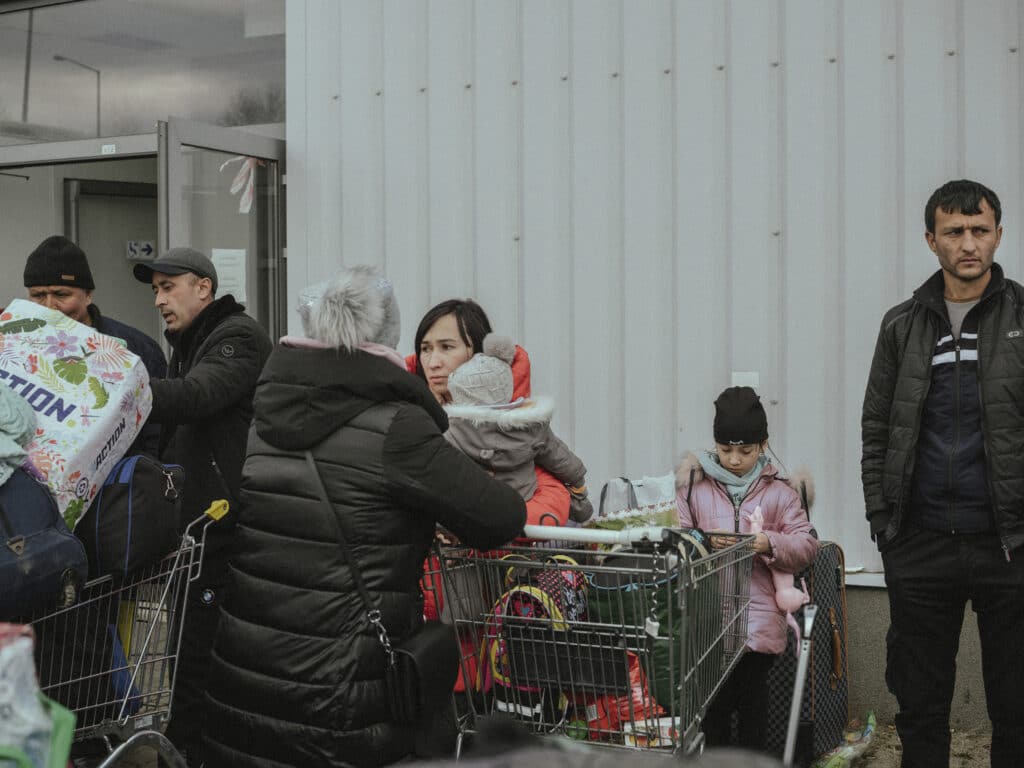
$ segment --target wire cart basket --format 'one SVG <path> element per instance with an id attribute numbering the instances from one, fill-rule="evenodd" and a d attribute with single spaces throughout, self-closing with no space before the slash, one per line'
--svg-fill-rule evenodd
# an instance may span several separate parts
<path id="1" fill-rule="evenodd" d="M 473 733 L 477 717 L 497 712 L 509 714 L 539 733 L 557 734 L 599 745 L 690 753 L 702 748 L 700 725 L 708 704 L 733 669 L 746 642 L 753 537 L 744 536 L 735 546 L 709 553 L 684 530 L 649 528 L 614 531 L 528 526 L 524 534 L 534 540 L 563 542 L 560 548 L 513 546 L 485 553 L 458 545 L 442 545 L 438 558 L 444 610 L 441 618 L 455 625 L 461 646 L 461 674 L 457 687 L 460 733 Z M 595 544 L 618 547 L 610 551 L 593 550 Z"/>
<path id="2" fill-rule="evenodd" d="M 85 583 L 75 605 L 32 618 L 37 669 L 41 692 L 75 713 L 74 742 L 95 738 L 125 742 L 140 731 L 160 731 L 171 714 L 175 672 L 189 584 L 199 577 L 206 527 L 226 512 L 227 503 L 216 503 L 186 529 L 177 550 L 159 562 L 120 579 L 108 575 Z"/>

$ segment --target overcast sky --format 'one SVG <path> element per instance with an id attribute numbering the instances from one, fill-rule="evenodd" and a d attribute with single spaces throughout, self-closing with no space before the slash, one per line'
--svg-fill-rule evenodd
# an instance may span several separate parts
<path id="1" fill-rule="evenodd" d="M 27 121 L 94 135 L 96 122 L 96 74 L 72 63 L 53 60 L 57 54 L 101 70 L 101 116 L 104 136 L 150 130 L 155 121 L 173 115 L 215 122 L 228 109 L 235 94 L 244 89 L 253 92 L 284 88 L 284 0 L 88 0 L 82 2 L 36 9 L 33 20 Z M 0 121 L 20 121 L 22 117 L 29 12 L 0 14 Z"/>

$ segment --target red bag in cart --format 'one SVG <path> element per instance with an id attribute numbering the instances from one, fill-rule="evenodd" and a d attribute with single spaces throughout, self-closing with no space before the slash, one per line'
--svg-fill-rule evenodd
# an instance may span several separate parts
<path id="1" fill-rule="evenodd" d="M 588 735 L 590 740 L 599 741 L 608 740 L 625 730 L 638 733 L 646 730 L 643 726 L 656 722 L 665 714 L 665 710 L 656 702 L 651 694 L 645 673 L 636 654 L 627 651 L 629 672 L 630 694 L 621 696 L 607 695 L 592 697 L 584 703 L 588 726 Z M 649 746 L 636 743 L 632 746 Z"/>

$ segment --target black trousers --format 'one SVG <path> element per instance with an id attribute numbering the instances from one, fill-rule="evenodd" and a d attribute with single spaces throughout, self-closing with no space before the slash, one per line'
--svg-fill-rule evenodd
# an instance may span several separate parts
<path id="1" fill-rule="evenodd" d="M 708 708 L 702 727 L 707 747 L 736 746 L 755 751 L 764 751 L 768 709 L 768 697 L 767 676 L 777 656 L 747 650 Z M 734 717 L 736 729 L 734 734 Z"/>
<path id="2" fill-rule="evenodd" d="M 1004 768 L 1024 765 L 1024 668 L 1020 655 L 1024 633 L 1024 551 L 1012 552 L 1009 562 L 995 534 L 946 534 L 907 526 L 882 552 L 890 606 L 890 626 L 887 637 L 886 682 L 900 705 L 895 724 L 903 746 L 902 768 L 941 768 L 949 765 L 950 741 L 949 721 L 956 674 L 956 661 L 965 607 L 968 599 L 977 615 L 982 655 L 982 668 L 988 712 L 992 725 L 991 767 Z"/>

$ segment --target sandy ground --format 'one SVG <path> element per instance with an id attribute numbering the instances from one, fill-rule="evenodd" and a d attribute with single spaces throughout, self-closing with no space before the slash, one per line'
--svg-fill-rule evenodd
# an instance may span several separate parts
<path id="1" fill-rule="evenodd" d="M 989 764 L 990 732 L 986 730 L 953 730 L 952 737 L 950 768 L 988 768 Z M 856 768 L 899 768 L 901 752 L 900 743 L 893 724 L 880 724 L 867 751 L 855 764 Z"/>

